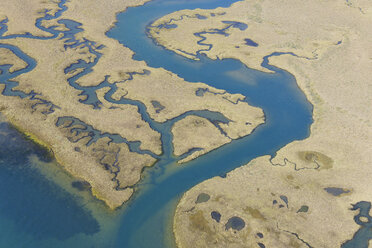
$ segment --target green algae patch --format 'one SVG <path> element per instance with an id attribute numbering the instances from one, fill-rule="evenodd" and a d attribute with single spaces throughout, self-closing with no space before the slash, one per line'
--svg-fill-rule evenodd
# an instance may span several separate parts
<path id="1" fill-rule="evenodd" d="M 309 208 L 307 205 L 302 205 L 304 206 L 301 206 L 299 210 L 298 209 L 297 213 L 304 212 L 304 213 L 308 212 Z"/>
<path id="2" fill-rule="evenodd" d="M 197 204 L 209 201 L 210 197 L 211 196 L 205 193 L 200 193 L 202 194 L 199 194 L 195 202 Z"/>
<path id="3" fill-rule="evenodd" d="M 319 152 L 313 151 L 301 151 L 297 153 L 299 158 L 303 161 L 309 163 L 316 163 L 320 165 L 319 169 L 329 169 L 333 167 L 333 159 Z"/>
<path id="4" fill-rule="evenodd" d="M 247 208 L 244 208 L 244 211 L 249 213 L 253 218 L 257 219 L 266 220 L 266 219 L 259 210 L 254 208 L 249 207 L 245 207 Z"/>
<path id="5" fill-rule="evenodd" d="M 291 239 L 289 243 L 289 247 L 296 248 L 300 248 L 302 244 L 300 242 L 293 239 Z"/>
<path id="6" fill-rule="evenodd" d="M 212 231 L 208 225 L 208 221 L 205 218 L 202 211 L 199 210 L 198 212 L 189 216 L 190 224 L 192 229 L 202 231 L 210 235 L 213 234 Z"/>

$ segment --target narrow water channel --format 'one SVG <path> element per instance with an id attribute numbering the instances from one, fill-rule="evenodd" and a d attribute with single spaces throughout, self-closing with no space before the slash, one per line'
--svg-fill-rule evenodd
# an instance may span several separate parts
<path id="1" fill-rule="evenodd" d="M 174 248 L 172 228 L 172 218 L 177 202 L 184 192 L 202 181 L 215 176 L 221 176 L 261 155 L 274 155 L 277 150 L 292 141 L 307 138 L 312 120 L 312 107 L 296 84 L 294 77 L 287 72 L 268 64 L 268 58 L 279 54 L 268 54 L 263 61 L 263 65 L 274 73 L 265 73 L 250 69 L 239 61 L 233 59 L 215 60 L 199 55 L 199 61 L 193 61 L 156 45 L 146 34 L 147 27 L 155 20 L 167 14 L 184 9 L 229 7 L 235 0 L 154 0 L 144 5 L 130 8 L 118 15 L 118 22 L 107 34 L 135 52 L 134 60 L 143 60 L 151 67 L 157 68 L 161 67 L 178 75 L 190 83 L 201 82 L 228 92 L 243 94 L 249 104 L 264 109 L 266 122 L 248 136 L 230 143 L 195 160 L 181 166 L 175 165 L 175 159 L 169 156 L 163 156 L 154 167 L 146 170 L 144 177 L 138 186 L 133 199 L 114 214 L 108 213 L 101 209 L 101 205 L 88 198 L 80 199 L 70 198 L 80 194 L 70 190 L 62 190 L 51 181 L 45 181 L 42 174 L 30 166 L 30 156 L 36 154 L 42 161 L 44 156 L 29 142 L 22 141 L 22 137 L 4 123 L 0 128 L 1 141 L 11 140 L 3 143 L 3 152 L 0 152 L 0 177 L 5 185 L 0 191 L 2 198 L 0 205 L 0 244 L 6 247 L 52 247 L 77 247 Z M 116 87 L 104 83 L 96 87 L 82 87 L 75 83 L 77 79 L 90 71 L 100 57 L 100 49 L 94 46 L 93 42 L 87 41 L 86 44 L 98 59 L 89 64 L 81 61 L 65 69 L 66 74 L 71 69 L 84 68 L 83 72 L 69 79 L 70 85 L 88 96 L 85 103 L 98 107 L 95 91 L 103 87 L 111 87 L 112 91 L 105 96 L 107 100 L 114 102 L 110 97 Z M 29 97 L 25 93 L 11 91 L 16 84 L 10 79 L 15 76 L 5 72 L 10 68 L 3 66 L 4 74 L 0 78 L 0 82 L 7 87 L 3 94 Z M 155 128 L 166 135 L 171 125 L 159 125 L 148 118 L 145 107 L 136 101 L 123 100 L 122 104 L 133 104 L 139 106 L 141 115 Z M 17 73 L 26 73 L 36 67 L 36 62 L 16 47 L 0 44 L 0 47 L 9 48 L 30 65 L 25 70 Z M 60 20 L 71 29 L 63 34 L 66 39 L 74 39 L 74 35 L 82 30 L 78 23 L 70 20 Z M 59 3 L 61 10 L 54 16 L 45 16 L 45 19 L 58 18 L 68 8 L 63 4 L 67 1 L 63 0 Z M 36 26 L 50 33 L 49 39 L 55 38 L 58 33 L 53 29 L 44 29 L 38 19 Z M 17 205 L 17 199 L 25 199 L 20 210 L 11 206 Z M 0 41 L 15 37 L 5 37 L 4 28 L 0 30 Z M 170 151 L 170 138 L 166 137 L 165 151 Z M 14 165 L 11 175 L 8 169 L 9 165 Z M 26 35 L 31 39 L 47 39 Z M 0 22 L 0 28 L 6 27 L 5 22 Z M 237 74 L 244 76 L 238 78 L 230 75 Z M 68 201 L 67 205 L 57 203 Z M 77 45 L 82 44 L 75 40 Z M 89 207 L 89 211 L 83 210 Z"/>
<path id="2" fill-rule="evenodd" d="M 239 61 L 233 59 L 215 60 L 199 55 L 199 61 L 191 60 L 167 50 L 155 44 L 146 34 L 146 28 L 155 20 L 169 13 L 179 10 L 185 9 L 206 8 L 211 9 L 228 6 L 234 2 L 217 0 L 195 1 L 154 0 L 142 6 L 129 8 L 125 12 L 118 15 L 117 25 L 106 34 L 110 37 L 116 39 L 121 43 L 135 52 L 134 59 L 143 60 L 151 67 L 164 68 L 178 75 L 189 82 L 202 82 L 214 87 L 225 90 L 230 93 L 239 93 L 245 95 L 249 104 L 263 109 L 266 117 L 266 123 L 258 127 L 251 135 L 235 141 L 180 167 L 167 161 L 161 161 L 152 169 L 146 171 L 146 176 L 140 185 L 134 198 L 125 207 L 115 247 L 152 247 L 156 248 L 173 247 L 172 218 L 176 204 L 183 193 L 198 183 L 215 176 L 223 176 L 228 172 L 248 162 L 255 157 L 268 154 L 273 156 L 277 150 L 292 141 L 306 138 L 309 134 L 309 128 L 312 122 L 312 108 L 303 93 L 297 86 L 294 77 L 287 72 L 268 64 L 268 58 L 279 54 L 268 55 L 263 62 L 263 66 L 273 71 L 271 74 L 249 69 Z M 232 77 L 231 73 L 238 73 L 244 75 L 244 79 Z"/>

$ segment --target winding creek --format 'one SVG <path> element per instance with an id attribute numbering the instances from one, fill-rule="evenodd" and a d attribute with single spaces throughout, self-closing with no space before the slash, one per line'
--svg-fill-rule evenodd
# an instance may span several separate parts
<path id="1" fill-rule="evenodd" d="M 5 151 L 15 151 L 13 155 L 0 151 L 0 178 L 5 178 L 11 193 L 6 190 L 0 190 L 0 196 L 10 203 L 0 206 L 0 217 L 10 220 L 0 223 L 0 232 L 13 234 L 0 239 L 1 247 L 43 247 L 67 247 L 96 247 L 155 248 L 174 247 L 172 227 L 172 218 L 177 202 L 184 192 L 202 181 L 215 176 L 225 177 L 226 173 L 261 155 L 275 155 L 276 151 L 292 141 L 307 138 L 312 120 L 312 107 L 296 84 L 294 77 L 287 72 L 268 64 L 269 57 L 281 55 L 277 53 L 267 55 L 264 59 L 262 65 L 274 73 L 265 73 L 248 68 L 239 61 L 232 59 L 212 60 L 200 54 L 201 50 L 196 55 L 200 60 L 194 61 L 169 51 L 154 43 L 147 35 L 147 29 L 153 21 L 172 12 L 184 9 L 214 9 L 218 7 L 227 7 L 238 0 L 191 0 L 154 0 L 141 6 L 128 8 L 125 12 L 118 14 L 118 22 L 107 34 L 135 52 L 134 59 L 143 60 L 151 67 L 163 68 L 176 74 L 190 83 L 201 82 L 228 92 L 243 94 L 249 104 L 264 109 L 266 122 L 254 130 L 252 134 L 224 146 L 182 166 L 178 166 L 176 162 L 195 150 L 177 158 L 173 157 L 172 137 L 170 130 L 175 122 L 189 115 L 197 115 L 219 122 L 229 122 L 222 115 L 208 111 L 191 111 L 164 123 L 157 123 L 150 118 L 143 103 L 123 98 L 118 102 L 111 97 L 116 90 L 116 84 L 109 84 L 107 80 L 94 87 L 82 87 L 76 83 L 77 79 L 91 72 L 101 56 L 100 47 L 95 42 L 87 40 L 81 41 L 75 39 L 75 35 L 82 30 L 81 25 L 74 21 L 62 19 L 58 21 L 66 26 L 70 31 L 56 31 L 53 27 L 46 28 L 41 25 L 42 21 L 60 17 L 66 9 L 65 0 L 61 0 L 59 4 L 60 10 L 53 16 L 46 13 L 45 17 L 37 20 L 35 26 L 51 34 L 49 37 L 36 37 L 27 33 L 17 37 L 36 39 L 54 39 L 62 32 L 66 43 L 66 48 L 85 44 L 96 59 L 89 63 L 82 60 L 65 68 L 65 74 L 77 69 L 83 70 L 69 78 L 68 83 L 87 97 L 83 102 L 99 109 L 100 105 L 96 95 L 96 90 L 106 87 L 111 89 L 105 96 L 105 100 L 119 104 L 129 104 L 137 106 L 142 117 L 154 129 L 162 133 L 163 155 L 158 156 L 148 151 L 140 149 L 138 142 L 129 142 L 122 137 L 100 132 L 87 125 L 94 134 L 90 142 L 105 136 L 118 143 L 127 143 L 133 152 L 146 153 L 159 159 L 153 167 L 144 171 L 144 177 L 136 187 L 136 192 L 132 199 L 117 213 L 106 213 L 102 206 L 85 212 L 80 204 L 81 198 L 71 196 L 73 190 L 63 190 L 47 180 L 33 167 L 24 166 L 31 163 L 27 159 L 31 154 L 35 154 L 46 163 L 52 163 L 38 148 L 23 138 L 3 122 L 0 126 L 1 144 L 5 147 Z M 2 94 L 22 97 L 34 97 L 38 104 L 47 104 L 50 112 L 59 107 L 45 101 L 34 92 L 27 93 L 11 90 L 18 83 L 10 80 L 18 75 L 31 71 L 36 65 L 36 61 L 14 46 L 2 44 L 2 40 L 15 38 L 15 36 L 2 36 L 6 30 L 6 19 L 0 22 L 0 46 L 11 50 L 28 64 L 27 68 L 13 73 L 8 73 L 9 66 L 5 65 L 0 67 L 4 73 L 0 75 L 0 82 L 6 86 Z M 23 197 L 23 188 L 28 188 L 28 193 L 23 204 L 25 208 L 23 218 L 17 214 L 21 210 L 11 209 L 12 204 L 17 205 L 17 195 Z M 56 125 L 63 125 L 64 121 L 70 121 L 85 126 L 81 121 L 72 117 L 61 117 Z M 94 200 L 87 200 L 85 195 L 86 205 L 100 205 Z M 65 199 L 69 199 L 68 208 L 64 208 L 59 205 Z M 106 240 L 105 246 L 98 246 L 96 240 Z M 18 176 L 23 180 L 16 180 L 18 173 L 25 173 L 29 176 Z M 238 25 L 227 20 L 228 28 Z M 4 169 L 9 164 L 13 165 L 12 170 Z M 200 44 L 206 45 L 210 49 L 213 45 L 205 44 L 201 39 Z M 116 223 L 113 227 L 107 228 L 109 222 Z M 203 39 L 202 33 L 196 33 L 197 36 Z M 43 207 L 35 207 L 36 202 Z M 38 224 L 40 218 L 45 220 Z M 134 72 L 128 80 L 134 77 Z M 64 216 L 69 216 L 66 222 Z M 23 241 L 18 240 L 20 235 Z M 12 140 L 6 143 L 6 139 Z"/>
<path id="2" fill-rule="evenodd" d="M 151 67 L 161 67 L 173 72 L 190 82 L 203 82 L 214 87 L 225 90 L 230 93 L 240 93 L 246 96 L 249 104 L 260 107 L 265 111 L 266 123 L 260 126 L 250 135 L 216 150 L 195 160 L 180 168 L 175 165 L 160 161 L 153 170 L 149 170 L 134 198 L 127 206 L 123 216 L 123 220 L 116 243 L 117 247 L 174 247 L 171 225 L 174 211 L 177 202 L 182 193 L 198 183 L 214 176 L 223 176 L 229 171 L 248 162 L 255 157 L 267 154 L 274 155 L 279 148 L 294 140 L 307 137 L 312 119 L 311 115 L 312 108 L 303 94 L 298 88 L 292 75 L 268 64 L 269 55 L 264 59 L 263 66 L 276 73 L 269 74 L 249 69 L 238 61 L 233 59 L 211 60 L 197 53 L 199 61 L 193 61 L 166 50 L 150 41 L 144 29 L 153 21 L 169 13 L 183 9 L 206 8 L 213 9 L 217 7 L 230 5 L 232 1 L 207 1 L 152 1 L 142 6 L 127 9 L 124 13 L 118 15 L 118 24 L 106 34 L 110 37 L 115 38 L 135 52 L 134 59 L 143 60 Z M 231 77 L 232 72 L 244 76 L 237 78 Z"/>

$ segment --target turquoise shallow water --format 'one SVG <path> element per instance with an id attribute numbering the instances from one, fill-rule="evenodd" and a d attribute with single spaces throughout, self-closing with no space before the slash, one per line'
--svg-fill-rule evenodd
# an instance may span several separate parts
<path id="1" fill-rule="evenodd" d="M 146 27 L 154 20 L 169 13 L 183 9 L 226 7 L 236 1 L 220 0 L 154 0 L 142 6 L 130 8 L 125 12 L 118 15 L 118 24 L 106 34 L 110 37 L 116 39 L 136 53 L 133 59 L 144 60 L 151 67 L 161 67 L 173 72 L 190 82 L 203 82 L 231 93 L 239 93 L 245 95 L 249 104 L 263 108 L 266 118 L 266 123 L 258 127 L 253 134 L 224 146 L 181 167 L 175 165 L 175 158 L 170 155 L 172 151 L 170 129 L 172 121 L 162 125 L 153 121 L 149 117 L 143 104 L 125 98 L 119 103 L 137 105 L 144 120 L 148 121 L 152 127 L 162 133 L 165 153 L 154 167 L 146 170 L 144 178 L 137 187 L 135 197 L 121 209 L 113 213 L 108 212 L 101 203 L 90 196 L 88 192 L 80 192 L 70 186 L 74 179 L 63 173 L 41 149 L 25 139 L 5 123 L 0 126 L 0 179 L 1 185 L 0 220 L 0 247 L 123 247 L 127 248 L 154 247 L 174 247 L 171 225 L 175 205 L 182 194 L 196 184 L 214 176 L 221 176 L 256 157 L 267 154 L 274 155 L 277 150 L 294 140 L 303 139 L 309 135 L 309 128 L 312 122 L 312 107 L 298 88 L 292 75 L 268 64 L 268 57 L 280 54 L 271 54 L 264 58 L 263 65 L 275 73 L 269 74 L 249 69 L 237 60 L 229 59 L 213 61 L 199 54 L 200 61 L 192 61 L 156 45 L 146 34 Z M 70 85 L 83 93 L 88 98 L 82 102 L 99 109 L 99 104 L 94 91 L 103 87 L 110 87 L 111 91 L 105 96 L 108 101 L 115 101 L 110 97 L 116 89 L 115 85 L 109 85 L 106 80 L 96 87 L 81 87 L 75 83 L 78 78 L 90 72 L 101 56 L 99 47 L 95 48 L 95 42 L 83 41 L 98 58 L 91 63 L 80 61 L 66 68 L 65 72 L 78 68 L 84 68 L 83 72 L 69 79 Z M 8 67 L 2 66 L 4 73 L 0 78 L 0 82 L 8 86 L 2 94 L 28 97 L 27 93 L 11 91 L 14 84 L 10 79 L 15 76 L 6 72 Z M 73 46 L 82 45 L 81 41 L 74 40 L 74 35 L 82 30 L 80 24 L 70 20 L 61 20 L 70 30 L 63 33 L 65 39 L 75 41 Z M 0 46 L 9 48 L 30 65 L 16 74 L 26 73 L 36 67 L 36 62 L 17 48 L 0 44 Z M 66 8 L 63 0 L 59 3 L 61 10 L 54 16 L 45 15 L 47 20 L 61 16 Z M 189 112 L 193 114 L 224 120 L 216 114 L 205 112 Z M 51 39 L 58 35 L 55 30 L 43 28 L 39 19 L 35 25 L 52 34 Z M 0 22 L 0 37 L 4 32 L 5 22 Z M 138 144 L 130 144 L 134 149 L 138 149 Z M 127 142 L 117 137 L 116 142 Z M 32 39 L 45 39 L 28 35 Z M 3 35 L 0 40 L 10 38 Z"/>

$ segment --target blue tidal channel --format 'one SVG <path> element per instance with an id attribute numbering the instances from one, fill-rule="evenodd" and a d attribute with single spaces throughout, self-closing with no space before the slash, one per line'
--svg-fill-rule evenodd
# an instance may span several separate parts
<path id="1" fill-rule="evenodd" d="M 191 60 L 167 50 L 157 44 L 147 36 L 147 27 L 158 18 L 178 10 L 199 8 L 210 9 L 229 6 L 237 0 L 154 0 L 141 6 L 128 8 L 125 12 L 119 14 L 117 24 L 107 34 L 135 52 L 134 59 L 145 61 L 150 67 L 163 68 L 176 74 L 190 83 L 201 82 L 228 92 L 243 94 L 249 104 L 264 109 L 266 122 L 254 130 L 252 134 L 224 146 L 181 166 L 177 165 L 173 157 L 166 157 L 151 168 L 145 170 L 143 178 L 136 188 L 135 194 L 131 200 L 114 213 L 107 213 L 99 203 L 92 204 L 89 200 L 81 200 L 79 194 L 70 189 L 66 191 L 49 180 L 43 179 L 42 175 L 30 165 L 29 157 L 36 154 L 40 159 L 50 161 L 32 142 L 25 140 L 6 124 L 0 124 L 0 181 L 1 185 L 0 194 L 0 247 L 39 247 L 120 248 L 175 248 L 172 227 L 173 216 L 177 202 L 183 193 L 202 181 L 217 176 L 224 176 L 230 171 L 247 163 L 254 158 L 264 155 L 275 155 L 276 151 L 290 142 L 308 137 L 312 118 L 312 107 L 302 92 L 297 86 L 295 79 L 290 73 L 270 65 L 267 60 L 272 56 L 278 56 L 280 53 L 268 54 L 264 59 L 262 65 L 273 73 L 265 73 L 247 68 L 244 64 L 235 59 L 212 60 L 198 53 L 199 61 Z M 35 62 L 16 48 L 4 44 L 0 47 L 9 48 L 30 65 L 20 73 L 26 73 L 34 68 Z M 84 91 L 90 101 L 95 104 L 94 91 L 100 87 L 85 89 L 76 84 L 73 77 L 70 81 L 71 86 Z M 8 95 L 13 94 L 26 97 L 23 93 L 10 91 L 17 83 L 5 80 L 11 76 L 3 73 L 4 81 L 9 87 Z M 171 151 L 171 142 L 168 136 L 164 151 Z M 159 127 L 153 122 L 149 124 L 162 128 L 161 132 L 169 132 L 169 126 Z M 78 62 L 65 70 L 86 66 Z M 66 8 L 62 6 L 66 1 L 61 1 L 59 16 Z M 110 229 L 106 227 L 115 221 L 119 223 Z M 89 73 L 94 61 L 84 73 Z M 53 30 L 49 30 L 51 34 L 55 36 Z M 108 95 L 107 100 L 113 101 Z"/>
<path id="2" fill-rule="evenodd" d="M 194 61 L 169 51 L 158 45 L 147 36 L 146 29 L 155 20 L 165 15 L 179 10 L 200 8 L 209 9 L 228 6 L 237 1 L 206 0 L 202 1 L 154 0 L 144 5 L 130 8 L 117 16 L 118 22 L 107 34 L 135 52 L 134 59 L 143 60 L 150 66 L 156 68 L 163 68 L 172 72 L 190 82 L 202 82 L 214 87 L 225 90 L 230 93 L 239 93 L 246 96 L 246 101 L 251 105 L 262 108 L 265 112 L 266 122 L 260 126 L 250 135 L 228 144 L 184 165 L 180 166 L 162 161 L 155 165 L 153 169 L 146 170 L 144 178 L 138 187 L 135 195 L 129 203 L 125 205 L 121 224 L 115 247 L 138 248 L 150 247 L 154 248 L 175 247 L 172 229 L 172 220 L 176 204 L 183 193 L 200 182 L 215 176 L 223 176 L 231 170 L 247 163 L 254 158 L 263 155 L 274 155 L 277 150 L 290 142 L 308 137 L 310 126 L 312 122 L 312 107 L 302 92 L 297 86 L 295 79 L 290 73 L 270 65 L 268 61 L 270 56 L 278 56 L 278 53 L 271 54 L 264 58 L 262 65 L 274 73 L 265 73 L 247 68 L 244 64 L 237 60 L 232 59 L 212 60 L 198 53 L 199 61 Z"/>

